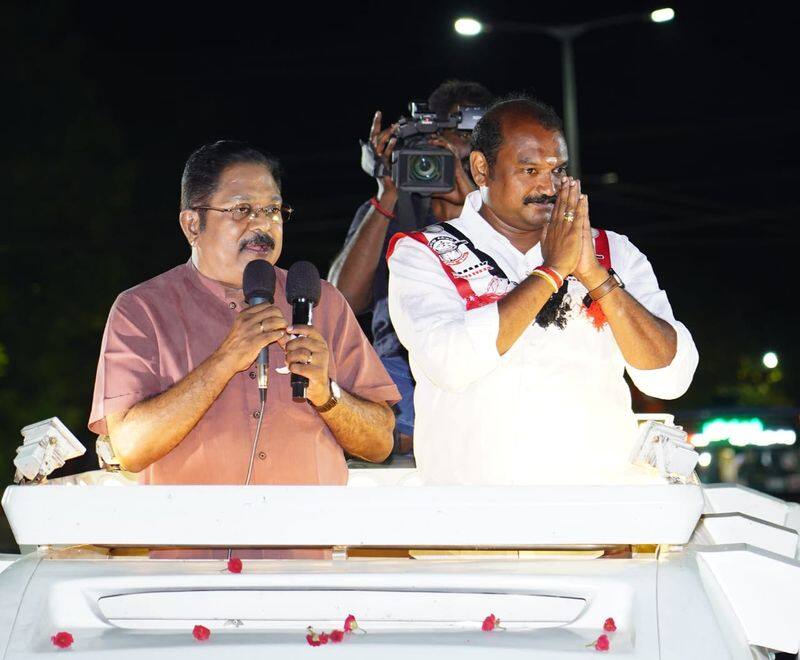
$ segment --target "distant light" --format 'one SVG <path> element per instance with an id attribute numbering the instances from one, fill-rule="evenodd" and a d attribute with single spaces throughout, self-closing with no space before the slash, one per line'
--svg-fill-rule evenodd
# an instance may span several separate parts
<path id="1" fill-rule="evenodd" d="M 474 36 L 482 32 L 483 26 L 481 22 L 473 18 L 464 17 L 456 20 L 454 24 L 455 31 L 462 36 Z"/>
<path id="2" fill-rule="evenodd" d="M 769 369 L 773 369 L 778 366 L 779 362 L 778 357 L 775 352 L 768 352 L 763 355 L 762 362 L 765 367 Z"/>
<path id="3" fill-rule="evenodd" d="M 619 176 L 617 172 L 606 172 L 601 177 L 601 183 L 605 185 L 611 185 L 619 183 Z"/>
<path id="4" fill-rule="evenodd" d="M 700 454 L 698 461 L 699 465 L 703 467 L 708 467 L 712 460 L 712 455 L 708 452 L 704 452 Z"/>
<path id="5" fill-rule="evenodd" d="M 765 429 L 762 420 L 758 418 L 744 419 L 729 419 L 718 418 L 705 422 L 702 426 L 702 431 L 691 435 L 690 440 L 694 447 L 706 447 L 709 443 L 726 441 L 732 446 L 739 447 L 750 446 L 791 445 L 796 444 L 796 434 L 794 430 L 788 429 Z"/>
<path id="6" fill-rule="evenodd" d="M 660 23 L 667 22 L 673 20 L 675 16 L 675 11 L 671 8 L 662 8 L 651 12 L 650 17 L 653 22 Z"/>
<path id="7" fill-rule="evenodd" d="M 717 441 L 728 440 L 733 446 L 741 446 L 748 443 L 747 439 L 755 437 L 764 431 L 764 426 L 763 422 L 760 418 L 754 417 L 749 419 L 739 418 L 726 419 L 724 418 L 714 418 L 703 423 L 701 427 L 702 435 L 709 441 Z"/>

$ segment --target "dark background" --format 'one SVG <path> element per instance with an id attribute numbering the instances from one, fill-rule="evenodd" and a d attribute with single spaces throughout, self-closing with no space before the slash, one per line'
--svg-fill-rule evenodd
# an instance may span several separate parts
<path id="1" fill-rule="evenodd" d="M 365 136 L 376 108 L 394 120 L 412 98 L 423 98 L 446 77 L 479 80 L 497 94 L 518 90 L 532 92 L 561 109 L 561 74 L 558 44 L 547 37 L 491 34 L 468 40 L 453 34 L 452 19 L 465 12 L 493 20 L 546 23 L 575 22 L 658 7 L 642 2 L 483 3 L 335 4 L 322 13 L 302 3 L 200 6 L 58 2 L 3 7 L 4 124 L 0 312 L 0 472 L 8 483 L 21 426 L 56 414 L 89 446 L 94 442 L 86 428 L 100 339 L 108 310 L 117 294 L 188 259 L 188 250 L 177 223 L 180 175 L 187 155 L 201 143 L 226 136 L 249 140 L 280 156 L 286 168 L 284 194 L 298 212 L 286 230 L 282 267 L 302 257 L 316 262 L 323 274 L 340 246 L 355 208 L 374 192 L 374 184 L 360 170 L 357 138 Z M 679 318 L 691 328 L 702 358 L 691 392 L 668 407 L 676 411 L 715 405 L 798 406 L 797 320 L 798 118 L 794 18 L 786 5 L 676 2 L 677 20 L 667 24 L 642 23 L 605 29 L 583 36 L 575 43 L 584 189 L 590 193 L 593 224 L 626 234 L 649 256 Z M 767 349 L 778 352 L 782 366 L 767 374 L 759 360 Z M 602 184 L 606 173 L 617 173 L 618 183 Z"/>

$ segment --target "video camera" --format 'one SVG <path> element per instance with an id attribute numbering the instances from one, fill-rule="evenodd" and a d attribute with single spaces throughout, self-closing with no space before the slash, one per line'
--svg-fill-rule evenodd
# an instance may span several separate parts
<path id="1" fill-rule="evenodd" d="M 413 100 L 409 105 L 410 118 L 400 117 L 395 134 L 398 139 L 397 146 L 392 153 L 391 176 L 399 191 L 423 194 L 449 192 L 455 186 L 455 168 L 458 164 L 453 153 L 446 149 L 428 144 L 428 137 L 442 130 L 450 129 L 471 131 L 486 111 L 483 107 L 464 107 L 449 115 L 438 115 L 430 110 L 427 103 Z M 377 178 L 389 175 L 389 166 L 381 159 L 376 159 L 369 143 L 362 142 L 362 168 L 370 175 Z"/>

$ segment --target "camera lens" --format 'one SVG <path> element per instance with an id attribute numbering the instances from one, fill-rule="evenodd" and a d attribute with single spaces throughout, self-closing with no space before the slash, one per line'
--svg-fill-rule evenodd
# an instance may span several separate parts
<path id="1" fill-rule="evenodd" d="M 440 157 L 433 157 L 425 155 L 417 155 L 410 159 L 409 168 L 411 177 L 420 181 L 431 181 L 440 178 L 442 167 Z"/>

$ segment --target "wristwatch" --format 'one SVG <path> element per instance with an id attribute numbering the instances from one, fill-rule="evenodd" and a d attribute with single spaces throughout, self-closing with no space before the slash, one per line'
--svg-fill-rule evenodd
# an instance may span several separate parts
<path id="1" fill-rule="evenodd" d="M 328 401 L 320 406 L 312 405 L 317 412 L 323 413 L 331 410 L 338 404 L 342 396 L 341 389 L 337 383 L 331 379 L 330 384 L 331 396 Z"/>

